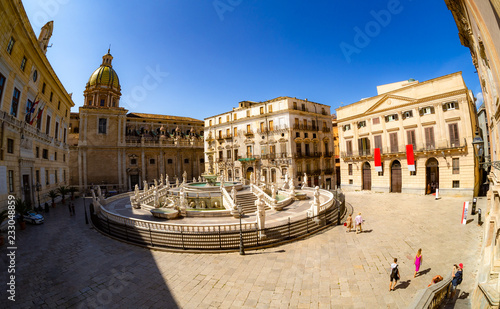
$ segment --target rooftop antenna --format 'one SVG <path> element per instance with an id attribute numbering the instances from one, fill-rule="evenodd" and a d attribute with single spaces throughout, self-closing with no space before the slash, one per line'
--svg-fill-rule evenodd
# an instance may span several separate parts
<path id="1" fill-rule="evenodd" d="M 110 52 L 111 44 L 109 44 L 108 53 L 109 55 Z"/>

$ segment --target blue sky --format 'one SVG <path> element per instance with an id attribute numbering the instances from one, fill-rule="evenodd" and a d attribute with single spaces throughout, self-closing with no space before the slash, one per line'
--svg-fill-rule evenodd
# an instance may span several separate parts
<path id="1" fill-rule="evenodd" d="M 230 110 L 243 100 L 262 101 L 281 96 L 304 98 L 332 106 L 332 111 L 336 108 L 376 94 L 376 86 L 412 78 L 422 81 L 462 70 L 465 82 L 476 96 L 481 91 L 468 49 L 461 46 L 456 25 L 443 0 L 335 1 L 305 1 L 209 0 L 205 1 L 179 0 L 116 1 L 32 0 L 23 2 L 36 34 L 46 21 L 54 20 L 53 46 L 47 52 L 48 58 L 68 92 L 73 93 L 74 111 L 83 104 L 83 90 L 92 72 L 98 68 L 110 43 L 114 68 L 119 76 L 122 89 L 121 105 L 131 112 L 138 112 L 185 116 L 201 119 Z"/>

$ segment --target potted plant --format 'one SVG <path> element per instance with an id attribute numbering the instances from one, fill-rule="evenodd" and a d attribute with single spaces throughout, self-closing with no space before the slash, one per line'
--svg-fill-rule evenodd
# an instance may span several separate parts
<path id="1" fill-rule="evenodd" d="M 52 202 L 52 206 L 54 209 L 56 205 L 55 202 L 55 198 L 60 195 L 59 194 L 58 192 L 54 190 L 51 190 L 47 193 L 50 198 L 51 198 Z"/>
<path id="2" fill-rule="evenodd" d="M 60 186 L 57 190 L 58 192 L 62 197 L 62 203 L 65 204 L 65 197 L 69 192 L 69 191 L 68 187 L 64 186 Z"/>
<path id="3" fill-rule="evenodd" d="M 27 211 L 31 209 L 31 204 L 28 202 L 23 201 L 20 197 L 15 200 L 15 209 L 18 215 L 17 219 L 20 226 L 20 229 L 23 230 L 26 228 L 26 223 L 24 220 L 24 215 Z"/>
<path id="4" fill-rule="evenodd" d="M 5 211 L 0 212 L 0 226 L 8 217 L 8 210 L 3 210 Z M 0 230 L 0 246 L 1 246 L 5 243 L 4 236 L 1 229 Z"/>
<path id="5" fill-rule="evenodd" d="M 74 193 L 78 192 L 79 191 L 78 188 L 74 187 L 70 187 L 69 190 L 70 195 L 71 193 L 71 200 L 74 200 Z"/>

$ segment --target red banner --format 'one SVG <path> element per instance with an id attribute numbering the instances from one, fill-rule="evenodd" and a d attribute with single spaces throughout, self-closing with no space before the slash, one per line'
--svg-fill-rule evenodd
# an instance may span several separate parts
<path id="1" fill-rule="evenodd" d="M 381 157 L 380 148 L 375 148 L 374 151 L 375 169 L 378 172 L 382 172 L 381 159 Z"/>
<path id="2" fill-rule="evenodd" d="M 410 145 L 406 145 L 406 151 L 408 170 L 411 171 L 415 171 L 414 153 L 413 146 L 411 143 Z"/>

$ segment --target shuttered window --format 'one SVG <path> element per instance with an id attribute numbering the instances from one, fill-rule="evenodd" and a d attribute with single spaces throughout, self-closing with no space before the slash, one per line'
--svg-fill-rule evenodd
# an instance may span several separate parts
<path id="1" fill-rule="evenodd" d="M 435 147 L 434 136 L 434 132 L 433 127 L 427 127 L 429 128 L 425 128 L 425 137 L 426 149 L 434 149 Z"/>
<path id="2" fill-rule="evenodd" d="M 346 141 L 346 154 L 349 156 L 353 155 L 352 154 L 352 141 L 350 140 L 348 141 Z"/>
<path id="3" fill-rule="evenodd" d="M 451 147 L 458 147 L 459 145 L 459 139 L 458 128 L 458 124 L 456 123 L 449 124 L 450 143 Z"/>
<path id="4" fill-rule="evenodd" d="M 452 161 L 453 172 L 451 173 L 455 174 L 459 174 L 459 158 L 453 158 Z"/>
<path id="5" fill-rule="evenodd" d="M 382 154 L 382 136 L 380 135 L 376 135 L 378 136 L 374 136 L 374 148 L 379 148 Z"/>
<path id="6" fill-rule="evenodd" d="M 416 143 L 415 130 L 408 130 L 407 133 L 407 145 L 413 145 L 414 151 L 416 148 Z"/>
<path id="7" fill-rule="evenodd" d="M 370 142 L 368 138 L 361 138 L 359 139 L 358 140 L 358 146 L 359 154 L 362 155 L 369 155 L 370 153 Z"/>
<path id="8" fill-rule="evenodd" d="M 352 175 L 353 173 L 353 171 L 352 164 L 348 164 L 348 175 Z"/>
<path id="9" fill-rule="evenodd" d="M 398 139 L 397 132 L 393 133 L 390 133 L 389 138 L 390 136 L 390 145 L 391 153 L 397 153 L 398 151 Z"/>

